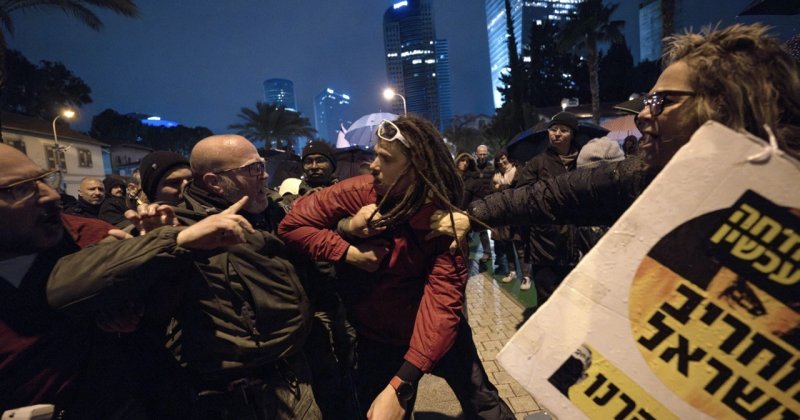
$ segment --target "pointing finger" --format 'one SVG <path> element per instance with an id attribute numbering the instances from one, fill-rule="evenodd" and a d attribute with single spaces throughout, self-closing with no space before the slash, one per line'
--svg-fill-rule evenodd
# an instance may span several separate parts
<path id="1" fill-rule="evenodd" d="M 248 202 L 249 198 L 248 196 L 243 196 L 240 200 L 233 204 L 225 210 L 220 213 L 221 214 L 226 215 L 231 214 L 235 214 Z"/>

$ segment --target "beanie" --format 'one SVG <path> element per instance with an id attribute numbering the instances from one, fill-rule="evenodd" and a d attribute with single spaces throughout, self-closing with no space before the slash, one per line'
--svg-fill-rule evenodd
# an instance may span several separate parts
<path id="1" fill-rule="evenodd" d="M 301 159 L 304 160 L 306 156 L 314 154 L 319 154 L 323 156 L 331 162 L 334 172 L 336 168 L 336 159 L 333 151 L 329 144 L 323 141 L 314 141 L 309 143 L 308 143 L 302 151 Z"/>
<path id="2" fill-rule="evenodd" d="M 569 127 L 573 132 L 573 134 L 577 133 L 578 125 L 578 120 L 576 115 L 570 112 L 563 111 L 565 112 L 560 112 L 553 116 L 553 117 L 547 126 L 549 128 L 557 124 L 563 125 Z"/>
<path id="3" fill-rule="evenodd" d="M 623 160 L 625 156 L 617 141 L 609 139 L 608 137 L 591 139 L 580 151 L 577 158 L 577 168 L 599 166 L 601 162 L 611 162 Z"/>
<path id="4" fill-rule="evenodd" d="M 160 181 L 170 170 L 180 166 L 184 166 L 189 167 L 189 161 L 181 155 L 170 151 L 154 151 L 143 158 L 140 163 L 141 187 L 148 199 L 152 202 L 155 198 L 157 188 Z"/>
<path id="5" fill-rule="evenodd" d="M 105 187 L 106 194 L 110 194 L 111 190 L 114 186 L 121 186 L 124 191 L 127 186 L 127 182 L 124 177 L 120 176 L 121 175 L 110 174 L 103 179 L 104 189 Z"/>

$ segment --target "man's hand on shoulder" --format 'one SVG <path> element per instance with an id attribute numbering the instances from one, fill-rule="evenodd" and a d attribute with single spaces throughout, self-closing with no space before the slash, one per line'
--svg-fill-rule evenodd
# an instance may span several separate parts
<path id="1" fill-rule="evenodd" d="M 456 237 L 449 247 L 451 252 L 455 252 L 458 247 L 460 242 L 466 241 L 466 237 L 470 227 L 469 217 L 465 214 L 460 212 L 452 212 L 437 210 L 431 215 L 430 222 L 431 231 L 424 239 L 429 240 L 441 236 L 448 236 L 453 237 L 455 232 Z M 453 222 L 450 217 L 451 213 L 453 217 Z"/>

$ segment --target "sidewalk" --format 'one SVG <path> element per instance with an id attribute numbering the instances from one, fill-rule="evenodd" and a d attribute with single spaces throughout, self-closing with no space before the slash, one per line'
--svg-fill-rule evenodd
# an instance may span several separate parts
<path id="1" fill-rule="evenodd" d="M 509 404 L 519 420 L 529 415 L 543 410 L 529 393 L 504 371 L 495 360 L 497 354 L 514 333 L 523 316 L 523 307 L 504 292 L 495 280 L 491 278 L 489 272 L 470 276 L 466 292 L 469 323 L 473 330 L 473 335 L 479 354 L 491 381 L 498 389 L 502 398 Z M 439 420 L 460 418 L 461 411 L 458 402 L 449 387 L 443 379 L 430 375 L 425 375 L 420 383 L 414 418 L 418 420 Z"/>

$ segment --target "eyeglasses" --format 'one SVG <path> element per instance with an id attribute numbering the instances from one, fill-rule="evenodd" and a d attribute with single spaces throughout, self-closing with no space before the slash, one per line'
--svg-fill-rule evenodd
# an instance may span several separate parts
<path id="1" fill-rule="evenodd" d="M 649 109 L 652 118 L 654 118 L 661 114 L 665 105 L 673 103 L 667 99 L 671 96 L 694 96 L 695 92 L 683 91 L 663 91 L 661 92 L 657 92 L 646 95 L 643 102 Z"/>
<path id="2" fill-rule="evenodd" d="M 411 149 L 410 145 L 406 139 L 404 138 L 399 129 L 394 123 L 388 120 L 383 120 L 381 124 L 378 127 L 377 132 L 377 136 L 381 139 L 390 142 L 397 140 L 399 140 L 406 148 Z"/>
<path id="3" fill-rule="evenodd" d="M 213 172 L 215 174 L 220 174 L 232 171 L 240 170 L 246 168 L 250 176 L 255 177 L 261 176 L 266 170 L 264 158 L 260 160 L 242 165 L 242 166 L 222 170 Z"/>
<path id="4" fill-rule="evenodd" d="M 27 179 L 15 182 L 6 186 L 0 187 L 0 196 L 9 197 L 15 202 L 26 200 L 38 192 L 37 182 L 43 182 L 48 186 L 58 191 L 62 179 L 61 172 L 57 170 L 53 170 L 31 179 Z"/>

